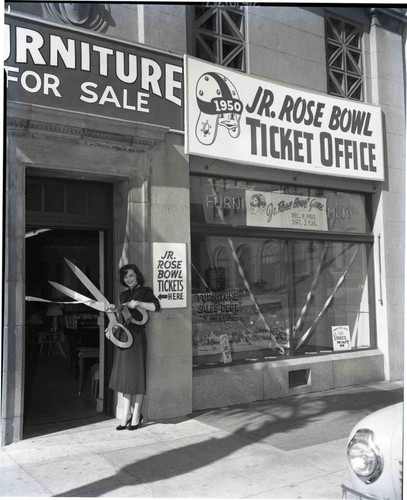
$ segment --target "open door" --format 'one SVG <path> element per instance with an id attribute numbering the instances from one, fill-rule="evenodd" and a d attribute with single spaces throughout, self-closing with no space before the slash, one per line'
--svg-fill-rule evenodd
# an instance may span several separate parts
<path id="1" fill-rule="evenodd" d="M 68 259 L 81 269 L 100 290 L 105 294 L 105 232 L 97 230 L 63 229 L 52 229 L 37 227 L 29 227 L 26 234 L 26 296 L 48 299 L 54 303 L 26 301 L 26 346 L 24 412 L 24 438 L 77 426 L 103 419 L 105 386 L 104 314 L 81 304 L 69 304 L 70 299 L 59 292 L 49 284 L 50 280 L 64 285 L 86 296 L 94 298 L 66 264 L 64 258 Z"/>

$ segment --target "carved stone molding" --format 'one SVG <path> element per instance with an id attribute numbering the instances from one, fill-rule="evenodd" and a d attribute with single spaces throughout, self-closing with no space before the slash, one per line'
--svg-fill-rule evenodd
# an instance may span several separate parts
<path id="1" fill-rule="evenodd" d="M 98 32 L 103 32 L 107 26 L 110 15 L 108 4 L 100 3 L 96 2 L 92 3 L 76 2 L 42 2 L 42 7 L 45 17 L 52 21 L 64 24 L 87 29 Z"/>
<path id="2" fill-rule="evenodd" d="M 379 26 L 384 29 L 391 31 L 398 32 L 407 22 L 407 8 L 379 8 L 375 7 L 367 9 L 369 16 L 370 14 L 371 26 L 375 25 Z"/>
<path id="3" fill-rule="evenodd" d="M 131 135 L 119 134 L 72 126 L 40 122 L 22 118 L 9 117 L 7 120 L 7 130 L 10 135 L 43 138 L 52 138 L 60 141 L 107 148 L 139 152 L 145 151 L 153 146 L 160 141 L 153 139 L 148 139 Z"/>

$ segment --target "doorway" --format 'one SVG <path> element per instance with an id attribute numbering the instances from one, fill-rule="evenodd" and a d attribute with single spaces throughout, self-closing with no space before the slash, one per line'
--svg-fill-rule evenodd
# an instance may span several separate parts
<path id="1" fill-rule="evenodd" d="M 104 276 L 104 232 L 95 230 L 28 228 L 26 234 L 26 326 L 26 348 L 24 408 L 24 437 L 30 437 L 103 419 L 104 399 L 103 379 L 101 375 L 104 357 L 104 321 L 103 314 L 80 303 L 70 303 L 71 299 L 52 286 L 48 281 L 54 281 L 87 296 L 92 296 L 64 261 L 65 257 L 80 268 L 97 287 L 103 289 Z M 46 299 L 53 302 L 38 301 L 34 298 Z"/>

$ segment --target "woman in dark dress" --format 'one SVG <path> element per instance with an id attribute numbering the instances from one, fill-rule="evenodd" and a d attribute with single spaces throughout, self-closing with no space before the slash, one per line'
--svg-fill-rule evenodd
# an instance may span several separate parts
<path id="1" fill-rule="evenodd" d="M 115 346 L 115 352 L 113 366 L 109 386 L 112 389 L 123 394 L 124 402 L 124 409 L 121 424 L 115 429 L 120 430 L 127 428 L 134 430 L 141 427 L 143 419 L 141 409 L 146 389 L 146 363 L 147 347 L 145 325 L 138 325 L 132 322 L 133 317 L 136 321 L 141 321 L 142 315 L 136 308 L 142 308 L 149 312 L 160 311 L 159 301 L 154 295 L 152 289 L 144 286 L 144 278 L 136 265 L 129 264 L 122 267 L 119 272 L 120 278 L 120 283 L 128 289 L 120 294 L 120 304 L 127 307 L 132 315 L 125 323 L 123 317 L 121 320 L 132 334 L 133 342 L 131 346 L 125 349 Z M 125 334 L 121 329 L 116 337 L 120 340 L 125 340 Z M 110 339 L 111 334 L 107 332 L 106 336 Z M 134 411 L 130 411 L 134 403 Z"/>

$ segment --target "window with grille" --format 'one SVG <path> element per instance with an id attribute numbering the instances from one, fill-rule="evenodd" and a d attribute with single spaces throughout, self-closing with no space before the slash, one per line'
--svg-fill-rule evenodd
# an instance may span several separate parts
<path id="1" fill-rule="evenodd" d="M 195 5 L 190 7 L 189 12 L 189 53 L 201 59 L 221 65 L 245 71 L 245 11 L 243 6 L 228 7 L 224 6 L 215 6 Z"/>
<path id="2" fill-rule="evenodd" d="M 360 25 L 356 25 L 342 19 L 328 15 L 325 21 L 328 82 L 328 93 L 340 97 L 344 97 L 360 101 L 363 100 L 363 80 L 362 57 L 362 30 Z"/>

